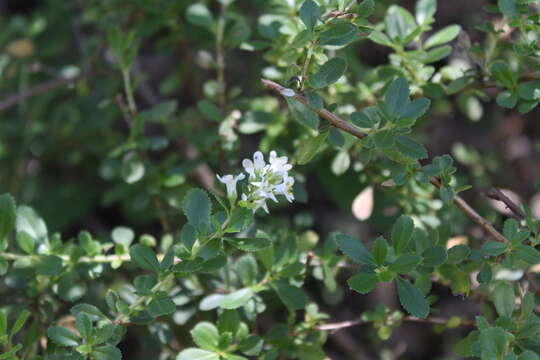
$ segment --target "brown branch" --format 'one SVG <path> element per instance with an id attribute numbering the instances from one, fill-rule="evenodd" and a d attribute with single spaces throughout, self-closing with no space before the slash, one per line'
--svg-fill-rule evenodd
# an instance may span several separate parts
<path id="1" fill-rule="evenodd" d="M 515 214 L 517 218 L 525 220 L 527 217 L 523 210 L 500 190 L 494 187 L 493 187 L 487 191 L 486 194 L 488 197 L 494 200 L 503 202 L 509 210 L 511 210 Z"/>
<path id="2" fill-rule="evenodd" d="M 317 327 L 318 330 L 335 332 L 345 328 L 347 328 L 371 323 L 370 321 L 356 320 L 352 321 L 346 321 L 334 323 L 328 323 Z M 447 325 L 450 320 L 446 318 L 436 317 L 420 318 L 412 316 L 406 316 L 401 320 L 405 322 L 410 322 L 423 323 L 435 325 Z M 459 326 L 467 326 L 476 327 L 476 323 L 474 321 L 461 319 Z"/>
<path id="3" fill-rule="evenodd" d="M 30 88 L 26 90 L 20 92 L 16 94 L 10 95 L 6 97 L 0 101 L 0 111 L 5 110 L 13 106 L 26 99 L 45 92 L 68 85 L 78 80 L 83 77 L 85 77 L 89 74 L 87 71 L 73 77 L 67 78 L 59 78 L 48 81 Z"/>
<path id="4" fill-rule="evenodd" d="M 282 86 L 270 80 L 262 79 L 262 82 L 264 86 L 282 95 L 283 96 L 292 98 L 298 101 L 316 113 L 322 118 L 328 121 L 333 126 L 351 134 L 359 139 L 366 138 L 367 134 L 336 115 L 325 109 L 326 108 L 317 109 L 310 105 L 307 99 L 301 94 L 285 88 Z M 480 215 L 464 200 L 460 196 L 456 195 L 453 200 L 454 204 L 471 219 L 480 226 L 495 239 L 500 242 L 508 242 L 508 240 L 487 221 Z M 430 178 L 430 183 L 437 188 L 441 187 L 440 181 L 434 178 Z"/>

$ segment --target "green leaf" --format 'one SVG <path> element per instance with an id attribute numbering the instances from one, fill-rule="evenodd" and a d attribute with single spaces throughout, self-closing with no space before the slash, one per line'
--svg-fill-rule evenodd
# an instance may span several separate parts
<path id="1" fill-rule="evenodd" d="M 186 15 L 187 20 L 192 24 L 198 26 L 209 28 L 214 24 L 214 20 L 212 14 L 204 4 L 200 3 L 196 3 L 191 5 L 187 8 Z"/>
<path id="2" fill-rule="evenodd" d="M 220 303 L 221 308 L 226 309 L 235 309 L 240 307 L 244 305 L 251 299 L 254 294 L 253 289 L 249 288 L 244 288 L 236 291 L 225 296 L 221 300 L 221 305 Z"/>
<path id="3" fill-rule="evenodd" d="M 250 252 L 258 251 L 266 248 L 272 245 L 271 240 L 263 238 L 235 238 L 225 237 L 224 240 L 231 244 L 240 250 Z"/>
<path id="4" fill-rule="evenodd" d="M 53 326 L 48 328 L 47 333 L 49 338 L 58 345 L 71 347 L 78 346 L 79 344 L 77 336 L 67 328 L 60 326 Z"/>
<path id="5" fill-rule="evenodd" d="M 82 338 L 88 341 L 89 340 L 92 333 L 92 321 L 89 315 L 81 312 L 82 313 L 77 314 L 76 319 L 75 326 Z"/>
<path id="6" fill-rule="evenodd" d="M 422 57 L 422 61 L 424 64 L 428 64 L 436 62 L 441 60 L 447 57 L 452 51 L 452 47 L 448 45 L 443 45 L 445 46 L 441 46 L 434 48 L 426 53 L 425 56 Z"/>
<path id="7" fill-rule="evenodd" d="M 395 141 L 396 147 L 400 153 L 414 160 L 424 159 L 428 157 L 427 149 L 421 144 L 417 142 L 406 136 L 399 135 L 395 137 Z"/>
<path id="8" fill-rule="evenodd" d="M 4 238 L 12 231 L 15 226 L 16 213 L 15 202 L 12 196 L 8 194 L 2 194 L 0 197 L 0 245 Z"/>
<path id="9" fill-rule="evenodd" d="M 431 21 L 437 9 L 437 0 L 418 0 L 416 3 L 416 19 L 419 24 L 424 24 Z"/>
<path id="10" fill-rule="evenodd" d="M 398 219 L 393 226 L 392 231 L 391 238 L 396 254 L 397 255 L 401 254 L 407 247 L 412 237 L 414 229 L 414 224 L 413 220 L 409 217 L 405 215 L 401 215 Z"/>
<path id="11" fill-rule="evenodd" d="M 347 44 L 353 40 L 356 36 L 357 32 L 357 28 L 352 24 L 348 22 L 342 21 L 338 21 L 333 23 L 331 27 L 320 34 L 320 45 L 343 46 Z"/>
<path id="12" fill-rule="evenodd" d="M 519 97 L 525 100 L 530 101 L 536 101 L 540 99 L 540 80 L 532 80 L 534 81 L 529 81 L 521 83 L 517 86 L 518 93 Z"/>
<path id="13" fill-rule="evenodd" d="M 92 354 L 92 358 L 96 360 L 121 360 L 122 358 L 122 354 L 119 349 L 114 346 L 110 345 L 106 345 L 98 347 L 97 347 L 93 349 Z"/>
<path id="14" fill-rule="evenodd" d="M 358 4 L 357 9 L 357 13 L 360 18 L 365 18 L 372 14 L 373 13 L 375 9 L 375 5 L 374 0 L 363 0 Z"/>
<path id="15" fill-rule="evenodd" d="M 422 97 L 411 102 L 407 104 L 403 110 L 400 115 L 403 118 L 408 118 L 416 120 L 417 119 L 425 114 L 430 106 L 431 102 L 428 98 Z"/>
<path id="16" fill-rule="evenodd" d="M 222 117 L 221 112 L 218 106 L 211 102 L 211 101 L 205 99 L 203 100 L 202 100 L 197 103 L 197 107 L 199 111 L 207 120 L 217 122 L 221 122 Z"/>
<path id="17" fill-rule="evenodd" d="M 198 229 L 201 229 L 202 224 L 210 224 L 211 207 L 211 203 L 209 198 L 207 194 L 203 190 L 195 188 L 189 191 L 185 197 L 183 201 L 183 209 L 184 213 L 188 219 L 188 222 Z"/>
<path id="18" fill-rule="evenodd" d="M 291 310 L 296 310 L 303 309 L 306 305 L 307 300 L 305 294 L 303 290 L 284 281 L 277 281 L 272 283 L 273 288 L 274 288 L 282 302 Z"/>
<path id="19" fill-rule="evenodd" d="M 168 295 L 164 293 L 160 293 L 151 300 L 146 309 L 152 317 L 156 318 L 160 316 L 172 314 L 176 311 L 176 306 L 172 299 Z"/>
<path id="20" fill-rule="evenodd" d="M 425 318 L 429 313 L 429 306 L 426 300 L 423 295 L 417 287 L 405 280 L 400 277 L 398 277 L 396 281 L 399 299 L 401 304 L 406 311 L 412 315 L 421 318 Z"/>
<path id="21" fill-rule="evenodd" d="M 380 31 L 374 29 L 368 37 L 370 40 L 377 44 L 389 47 L 393 47 L 394 45 L 390 38 L 387 35 Z"/>
<path id="22" fill-rule="evenodd" d="M 392 148 L 395 142 L 395 137 L 392 131 L 388 130 L 381 130 L 376 133 L 373 137 L 374 142 L 376 147 L 380 149 L 387 149 Z"/>
<path id="23" fill-rule="evenodd" d="M 430 37 L 428 39 L 425 44 L 425 49 L 428 49 L 432 47 L 448 43 L 456 38 L 461 30 L 461 27 L 458 25 L 449 25 L 438 31 Z"/>
<path id="24" fill-rule="evenodd" d="M 479 272 L 477 276 L 477 280 L 478 282 L 483 284 L 488 283 L 491 281 L 492 277 L 492 271 L 491 267 L 487 264 L 484 264 Z"/>
<path id="25" fill-rule="evenodd" d="M 488 241 L 482 245 L 481 250 L 480 250 L 483 255 L 490 256 L 497 256 L 503 253 L 504 253 L 507 248 L 507 244 L 499 242 L 493 241 Z"/>
<path id="26" fill-rule="evenodd" d="M 388 248 L 388 244 L 385 238 L 381 236 L 380 236 L 375 239 L 371 251 L 374 259 L 377 265 L 379 266 L 383 265 L 387 258 Z"/>
<path id="27" fill-rule="evenodd" d="M 343 147 L 345 143 L 345 138 L 340 131 L 336 128 L 332 127 L 329 131 L 327 139 L 330 144 L 338 148 Z"/>
<path id="28" fill-rule="evenodd" d="M 507 91 L 503 91 L 497 95 L 496 101 L 498 105 L 504 108 L 508 108 L 510 109 L 515 107 L 517 103 L 518 99 L 518 95 L 514 92 L 513 92 L 506 90 Z"/>
<path id="29" fill-rule="evenodd" d="M 373 127 L 375 123 L 372 120 L 364 111 L 360 112 L 355 112 L 351 114 L 351 120 L 355 126 L 362 128 L 368 128 L 368 129 Z"/>
<path id="30" fill-rule="evenodd" d="M 304 165 L 310 162 L 320 150 L 324 149 L 324 143 L 329 133 L 325 132 L 313 137 L 309 138 L 300 145 L 296 158 L 299 165 Z"/>
<path id="31" fill-rule="evenodd" d="M 320 9 L 317 3 L 312 0 L 305 0 L 302 5 L 299 12 L 300 18 L 310 32 L 312 32 L 314 27 L 315 26 L 320 15 Z"/>
<path id="32" fill-rule="evenodd" d="M 218 354 L 204 350 L 196 348 L 187 348 L 181 352 L 177 355 L 176 360 L 219 360 L 220 358 Z"/>
<path id="33" fill-rule="evenodd" d="M 192 337 L 195 343 L 201 348 L 207 350 L 217 350 L 219 341 L 219 335 L 218 330 L 215 325 L 209 322 L 199 322 L 190 332 Z"/>
<path id="34" fill-rule="evenodd" d="M 372 291 L 377 281 L 377 276 L 374 274 L 360 273 L 362 274 L 357 274 L 349 278 L 347 281 L 348 284 L 351 289 L 362 294 L 366 294 Z"/>
<path id="35" fill-rule="evenodd" d="M 143 269 L 156 272 L 160 272 L 160 266 L 157 258 L 153 250 L 149 247 L 145 245 L 141 244 L 136 244 L 130 248 L 130 254 L 131 260 L 138 266 Z"/>
<path id="36" fill-rule="evenodd" d="M 407 253 L 398 257 L 393 263 L 389 265 L 388 270 L 402 274 L 406 274 L 412 272 L 421 261 L 422 259 L 418 254 L 414 253 Z"/>
<path id="37" fill-rule="evenodd" d="M 318 72 L 313 75 L 310 79 L 310 85 L 317 89 L 325 87 L 334 83 L 340 79 L 346 71 L 347 67 L 347 63 L 343 58 L 336 57 L 329 60 L 321 66 Z"/>
<path id="38" fill-rule="evenodd" d="M 452 264 L 456 264 L 460 263 L 466 259 L 469 255 L 471 251 L 469 247 L 466 245 L 456 245 L 458 246 L 454 246 L 448 250 L 448 258 L 447 263 Z"/>
<path id="39" fill-rule="evenodd" d="M 518 15 L 517 8 L 516 0 L 498 0 L 498 5 L 499 9 L 505 16 L 510 17 L 514 17 Z"/>
<path id="40" fill-rule="evenodd" d="M 29 207 L 25 206 L 18 206 L 16 214 L 16 232 L 25 232 L 33 238 L 36 242 L 40 243 L 44 242 L 47 238 L 47 229 L 45 223 L 33 209 Z"/>
<path id="41" fill-rule="evenodd" d="M 501 84 L 506 87 L 511 89 L 515 87 L 517 83 L 517 79 L 516 78 L 506 63 L 502 61 L 495 61 L 491 66 L 491 75 Z"/>
<path id="42" fill-rule="evenodd" d="M 335 241 L 342 252 L 354 261 L 358 263 L 369 265 L 375 265 L 375 262 L 373 256 L 362 243 L 354 238 L 344 234 L 337 234 L 335 237 Z"/>
<path id="43" fill-rule="evenodd" d="M 483 329 L 480 333 L 480 342 L 481 358 L 486 360 L 495 359 L 502 359 L 503 354 L 505 353 L 505 349 L 507 345 L 508 339 L 505 332 L 502 328 L 498 327 Z"/>
<path id="44" fill-rule="evenodd" d="M 497 312 L 500 316 L 511 317 L 513 311 L 515 307 L 515 294 L 513 285 L 506 282 L 502 282 L 495 287 L 492 295 L 494 304 Z"/>
<path id="45" fill-rule="evenodd" d="M 32 313 L 27 310 L 23 310 L 17 318 L 11 330 L 11 336 L 13 336 L 19 332 L 22 328 L 31 314 Z"/>
<path id="46" fill-rule="evenodd" d="M 306 91 L 306 97 L 310 106 L 318 110 L 322 109 L 324 104 L 322 99 L 317 93 L 312 91 L 308 91 L 307 93 Z"/>
<path id="47" fill-rule="evenodd" d="M 299 123 L 313 130 L 317 130 L 319 125 L 319 118 L 317 114 L 306 106 L 295 99 L 286 97 L 285 99 L 287 103 L 292 116 Z"/>
<path id="48" fill-rule="evenodd" d="M 220 334 L 223 334 L 229 331 L 234 337 L 238 331 L 241 319 L 240 318 L 237 311 L 233 310 L 224 310 L 219 317 L 217 325 Z"/>
<path id="49" fill-rule="evenodd" d="M 398 117 L 408 103 L 409 99 L 410 92 L 409 85 L 406 79 L 402 77 L 398 77 L 391 83 L 386 92 L 385 95 L 386 110 L 390 116 L 394 117 Z"/>
<path id="50" fill-rule="evenodd" d="M 18 245 L 24 252 L 28 254 L 32 254 L 34 250 L 35 242 L 35 240 L 29 235 L 25 232 L 23 231 L 17 233 L 16 240 Z"/>
<path id="51" fill-rule="evenodd" d="M 398 40 L 397 42 L 402 45 L 407 45 L 403 43 L 407 37 L 412 33 L 417 26 L 415 20 L 409 12 L 405 9 L 397 5 L 393 5 L 389 7 L 385 17 L 385 26 L 386 32 L 392 41 Z"/>
<path id="52" fill-rule="evenodd" d="M 422 255 L 424 259 L 423 264 L 427 266 L 437 267 L 445 263 L 448 259 L 448 255 L 444 247 L 437 245 L 438 246 L 433 246 L 425 250 Z"/>
<path id="53" fill-rule="evenodd" d="M 516 253 L 517 258 L 524 261 L 530 265 L 540 264 L 540 252 L 534 248 L 530 246 L 524 245 L 519 245 L 516 249 Z"/>
<path id="54" fill-rule="evenodd" d="M 57 256 L 53 255 L 44 255 L 39 257 L 39 260 L 36 266 L 36 272 L 41 275 L 53 276 L 59 274 L 62 270 L 63 266 L 62 265 L 62 259 Z"/>

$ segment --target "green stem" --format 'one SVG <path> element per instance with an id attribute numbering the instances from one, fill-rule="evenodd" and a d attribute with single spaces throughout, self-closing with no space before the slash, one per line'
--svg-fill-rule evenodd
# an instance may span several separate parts
<path id="1" fill-rule="evenodd" d="M 133 89 L 131 83 L 131 77 L 129 68 L 126 68 L 122 69 L 122 74 L 126 96 L 128 104 L 128 107 L 131 113 L 131 115 L 133 115 L 137 113 L 137 108 L 135 103 Z"/>
<path id="2" fill-rule="evenodd" d="M 222 4 L 220 15 L 219 15 L 216 33 L 216 43 L 215 45 L 216 49 L 217 71 L 218 97 L 219 106 L 222 113 L 223 114 L 225 110 L 226 100 L 225 70 L 225 51 L 224 40 L 225 20 L 225 16 L 226 6 Z"/>

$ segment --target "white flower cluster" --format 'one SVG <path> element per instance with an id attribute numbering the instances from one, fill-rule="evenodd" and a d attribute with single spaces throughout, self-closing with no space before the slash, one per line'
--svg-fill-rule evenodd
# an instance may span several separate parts
<path id="1" fill-rule="evenodd" d="M 266 202 L 269 199 L 278 202 L 276 196 L 283 195 L 291 203 L 294 199 L 292 192 L 292 188 L 294 184 L 294 178 L 289 176 L 288 172 L 293 167 L 288 162 L 287 156 L 278 157 L 275 151 L 270 151 L 269 162 L 267 165 L 262 153 L 258 151 L 253 154 L 253 161 L 249 159 L 244 159 L 242 164 L 248 176 L 248 183 L 246 187 L 246 191 L 241 194 L 241 199 L 239 205 L 253 210 L 253 213 L 261 207 L 267 213 L 269 212 Z M 227 195 L 231 202 L 235 202 L 238 196 L 236 189 L 237 182 L 246 178 L 244 172 L 237 175 L 227 175 L 221 176 L 217 175 L 218 180 L 225 184 L 227 189 Z"/>

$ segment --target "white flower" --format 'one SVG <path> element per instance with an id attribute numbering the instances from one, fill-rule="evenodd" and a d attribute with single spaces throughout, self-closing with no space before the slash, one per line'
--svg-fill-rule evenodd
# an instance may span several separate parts
<path id="1" fill-rule="evenodd" d="M 292 169 L 292 165 L 287 163 L 289 159 L 285 156 L 281 157 L 277 157 L 277 155 L 275 151 L 271 151 L 269 157 L 270 169 L 275 172 L 281 174 L 285 173 Z"/>
<path id="2" fill-rule="evenodd" d="M 231 175 L 223 175 L 225 176 L 221 177 L 218 175 L 216 175 L 219 181 L 226 185 L 227 192 L 227 196 L 231 199 L 235 199 L 237 198 L 237 194 L 236 190 L 237 182 L 244 179 L 245 175 L 243 173 L 239 173 L 241 174 L 235 176 Z"/>
<path id="3" fill-rule="evenodd" d="M 274 186 L 274 190 L 277 194 L 282 195 L 284 195 L 289 202 L 291 202 L 295 199 L 292 193 L 292 187 L 294 184 L 294 178 L 287 175 L 286 175 L 282 183 Z"/>
<path id="4" fill-rule="evenodd" d="M 250 159 L 244 159 L 242 163 L 243 166 L 245 170 L 249 175 L 250 179 L 252 178 L 256 178 L 259 173 L 263 170 L 264 170 L 266 165 L 264 159 L 263 154 L 259 151 L 258 151 L 254 153 L 252 162 Z"/>

